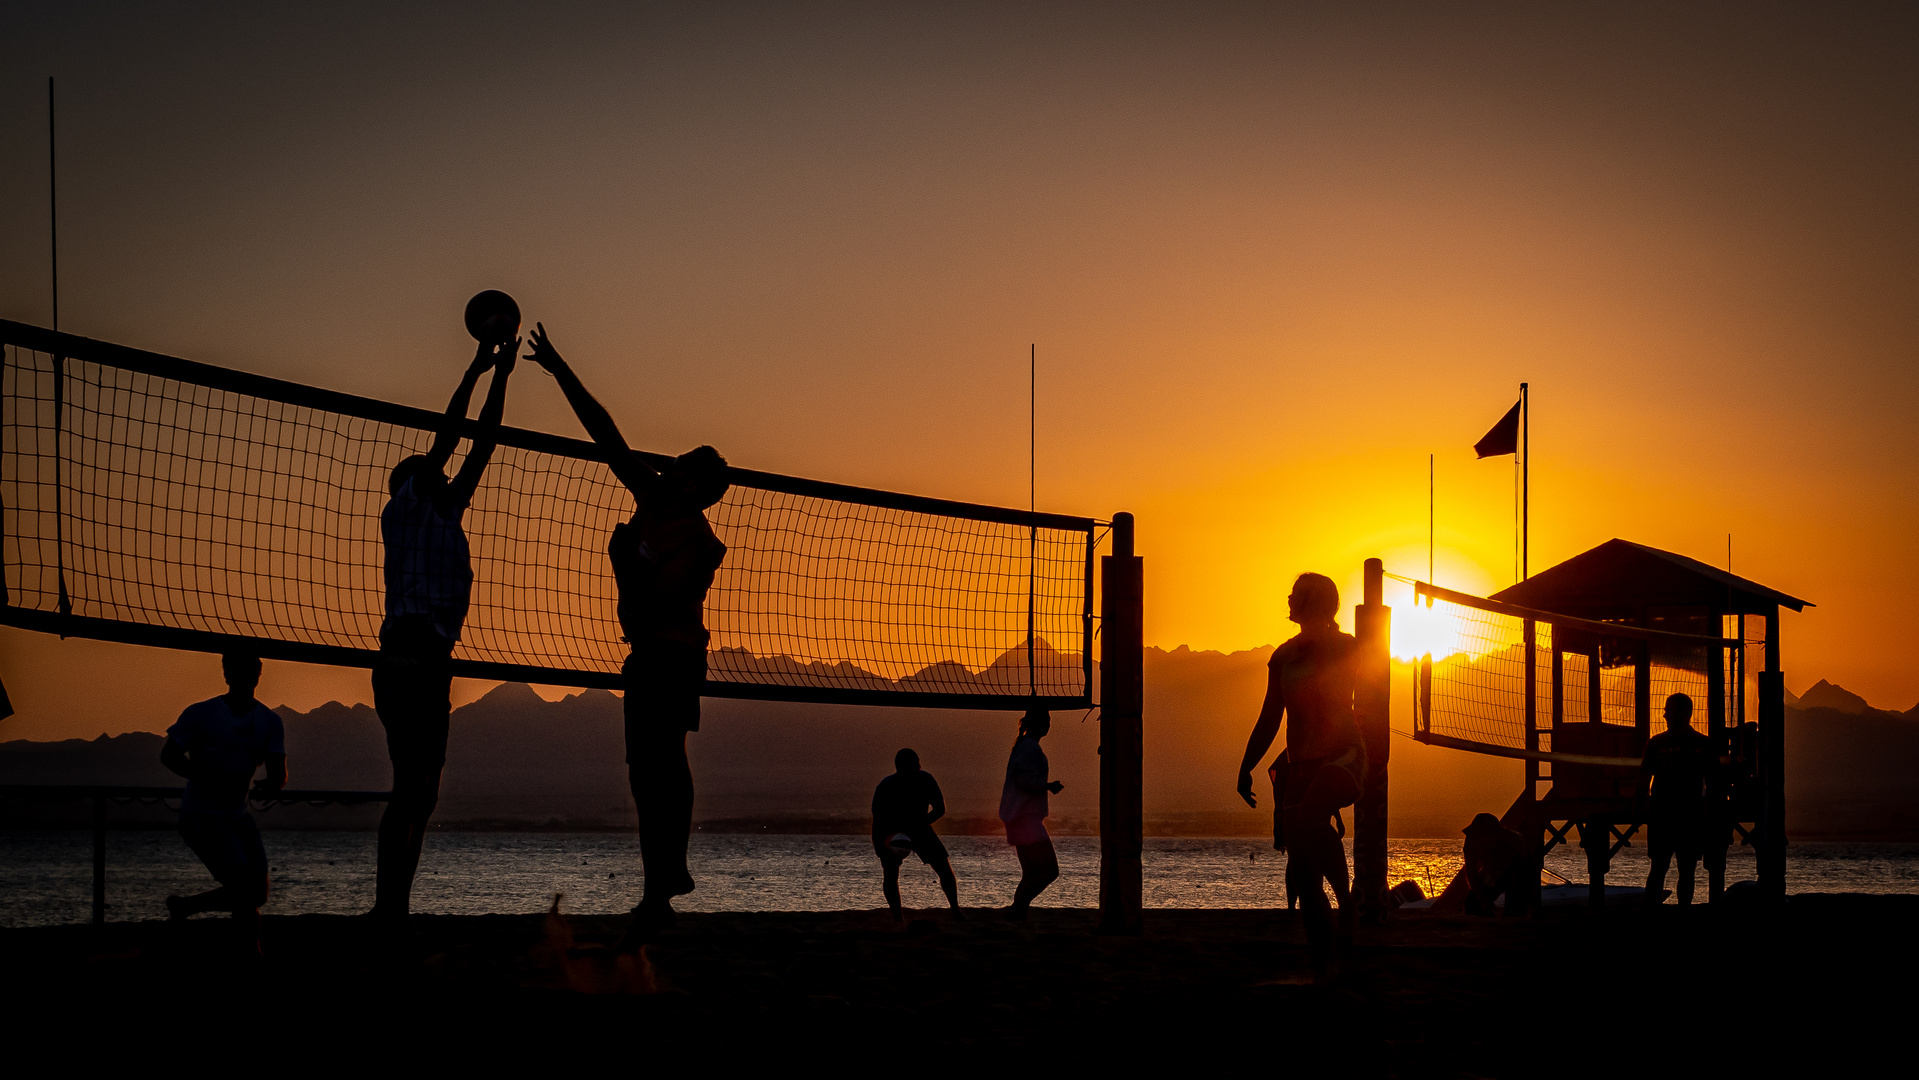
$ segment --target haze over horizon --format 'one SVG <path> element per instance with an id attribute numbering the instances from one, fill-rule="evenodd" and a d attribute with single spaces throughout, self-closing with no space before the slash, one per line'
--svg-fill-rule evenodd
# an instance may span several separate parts
<path id="1" fill-rule="evenodd" d="M 1233 652 L 1285 640 L 1284 594 L 1298 571 L 1330 572 L 1352 603 L 1366 556 L 1410 577 L 1426 573 L 1426 454 L 1437 454 L 1439 583 L 1482 594 L 1513 582 L 1511 461 L 1473 461 L 1470 446 L 1531 383 L 1534 571 L 1618 535 L 1723 566 L 1731 533 L 1733 571 L 1819 605 L 1784 621 L 1787 683 L 1799 691 L 1824 678 L 1891 710 L 1919 703 L 1914 559 L 1919 484 L 1919 309 L 1914 309 L 1919 35 L 1907 9 L 1639 5 L 1567 12 L 1512 5 L 897 8 L 561 4 L 303 9 L 23 4 L 0 48 L 0 241 L 0 317 L 48 324 L 45 76 L 59 77 L 62 330 L 437 410 L 473 350 L 457 316 L 477 288 L 504 288 L 542 322 L 638 445 L 667 452 L 711 442 L 741 466 L 1021 507 L 1027 499 L 1027 346 L 1039 350 L 1038 504 L 1045 510 L 1138 514 L 1149 644 Z M 0 631 L 0 672 L 20 714 L 0 724 L 0 740 L 138 730 L 219 689 L 216 659 Z M 367 700 L 365 672 L 271 664 L 262 696 L 297 707 Z M 516 375 L 507 421 L 570 434 L 577 428 L 545 376 Z"/>

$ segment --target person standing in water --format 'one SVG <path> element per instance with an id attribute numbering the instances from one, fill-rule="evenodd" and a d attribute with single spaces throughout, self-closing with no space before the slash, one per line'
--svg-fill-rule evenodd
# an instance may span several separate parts
<path id="1" fill-rule="evenodd" d="M 1030 709 L 1022 719 L 1019 734 L 1009 756 L 998 817 L 1006 824 L 1007 842 L 1015 847 L 1023 873 L 1007 916 L 1016 921 L 1025 920 L 1032 901 L 1060 876 L 1056 852 L 1043 821 L 1048 815 L 1048 794 L 1063 791 L 1063 783 L 1048 780 L 1049 762 L 1039 743 L 1050 730 L 1050 713 L 1042 709 Z"/>
<path id="2" fill-rule="evenodd" d="M 695 889 L 687 861 L 695 789 L 686 747 L 687 734 L 699 730 L 709 634 L 703 623 L 704 599 L 728 550 L 703 514 L 729 490 L 726 461 L 712 446 L 701 446 L 672 459 L 656 471 L 643 456 L 631 450 L 610 414 L 588 391 L 551 344 L 542 325 L 536 324 L 530 357 L 552 375 L 617 478 L 635 499 L 631 520 L 614 528 L 608 549 L 618 595 L 617 616 L 631 651 L 623 666 L 625 738 L 630 787 L 638 813 L 644 884 L 632 927 L 619 945 L 624 951 L 638 948 L 675 918 L 670 901 Z"/>
<path id="3" fill-rule="evenodd" d="M 895 756 L 896 772 L 882 779 L 876 788 L 872 804 L 873 822 L 872 839 L 883 868 L 883 893 L 895 921 L 903 921 L 902 904 L 899 888 L 899 872 L 909 852 L 935 871 L 956 920 L 963 918 L 957 898 L 957 883 L 946 847 L 930 826 L 946 814 L 942 791 L 934 777 L 923 769 L 916 751 L 903 747 Z"/>
<path id="4" fill-rule="evenodd" d="M 1366 750 L 1353 710 L 1358 642 L 1336 625 L 1340 599 L 1334 582 L 1322 575 L 1308 572 L 1298 577 L 1288 600 L 1290 620 L 1300 625 L 1300 632 L 1276 649 L 1269 663 L 1269 682 L 1265 700 L 1248 742 L 1238 776 L 1237 791 L 1249 806 L 1257 806 L 1251 774 L 1276 738 L 1283 717 L 1288 723 L 1287 743 L 1279 773 L 1281 831 L 1289 854 L 1287 884 L 1299 895 L 1315 979 L 1323 983 L 1335 977 L 1337 940 L 1350 940 L 1357 912 L 1352 899 L 1343 843 L 1335 824 L 1339 810 L 1357 801 L 1367 769 Z M 1322 881 L 1330 885 L 1339 904 L 1338 939 Z"/>
<path id="5" fill-rule="evenodd" d="M 379 824 L 375 903 L 370 915 L 384 921 L 405 919 L 430 817 L 436 806 L 449 738 L 451 669 L 450 655 L 460 636 L 470 601 L 474 573 L 462 520 L 494 451 L 510 374 L 514 369 L 520 338 L 481 345 L 449 402 L 442 425 L 428 453 L 403 458 L 389 474 L 389 499 L 379 519 L 384 550 L 385 617 L 379 634 L 380 652 L 371 676 L 375 708 L 385 731 L 392 772 L 392 793 Z M 459 428 L 478 380 L 490 367 L 494 372 L 479 418 L 480 429 L 456 476 L 449 482 L 443 472 L 460 440 Z"/>

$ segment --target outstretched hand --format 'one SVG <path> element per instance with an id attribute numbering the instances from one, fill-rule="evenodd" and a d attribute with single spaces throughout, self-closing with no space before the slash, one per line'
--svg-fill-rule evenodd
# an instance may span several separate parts
<path id="1" fill-rule="evenodd" d="M 1238 777 L 1237 790 L 1239 794 L 1249 807 L 1257 808 L 1257 797 L 1254 790 L 1252 775 L 1250 771 L 1242 770 Z"/>
<path id="2" fill-rule="evenodd" d="M 523 339 L 516 337 L 509 342 L 502 342 L 497 346 L 493 362 L 496 369 L 496 377 L 505 377 L 511 373 L 518 359 L 518 351 Z"/>
<path id="3" fill-rule="evenodd" d="M 476 378 L 494 365 L 495 361 L 495 346 L 482 342 L 477 345 L 475 357 L 469 366 L 467 374 L 471 377 Z"/>
<path id="4" fill-rule="evenodd" d="M 542 323 L 536 323 L 536 327 L 530 336 L 531 351 L 527 358 L 538 364 L 545 370 L 551 373 L 566 366 L 564 360 L 552 345 L 545 331 Z"/>
<path id="5" fill-rule="evenodd" d="M 1062 782 L 1058 781 L 1051 781 L 1046 786 L 1048 791 L 1054 794 L 1058 794 L 1062 791 L 1064 786 Z"/>

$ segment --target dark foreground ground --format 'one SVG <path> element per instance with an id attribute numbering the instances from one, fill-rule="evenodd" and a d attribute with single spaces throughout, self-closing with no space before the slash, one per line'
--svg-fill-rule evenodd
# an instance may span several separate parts
<path id="1" fill-rule="evenodd" d="M 1819 1076 L 1911 1067 L 1919 942 L 1919 896 L 1806 895 L 1773 909 L 1574 910 L 1503 922 L 1402 912 L 1385 927 L 1363 929 L 1339 987 L 1309 986 L 1297 918 L 1280 912 L 1149 911 L 1143 938 L 1096 937 L 1093 912 L 1041 910 L 1023 927 L 978 910 L 963 924 L 932 912 L 903 928 L 875 912 L 692 914 L 636 961 L 611 954 L 620 918 L 419 917 L 402 940 L 379 935 L 358 920 L 322 915 L 266 920 L 264 962 L 236 961 L 224 920 L 0 931 L 0 1003 L 13 1047 L 55 1048 L 67 1061 L 311 1073 L 387 1063 L 430 1068 L 736 1072 L 1077 1075 L 1106 1064 L 1136 1075 L 1522 1076 L 1672 1073 L 1702 1067 L 1814 1068 Z"/>

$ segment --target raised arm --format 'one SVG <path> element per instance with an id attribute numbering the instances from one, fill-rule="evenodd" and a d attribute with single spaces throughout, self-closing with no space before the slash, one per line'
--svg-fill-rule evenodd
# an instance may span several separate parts
<path id="1" fill-rule="evenodd" d="M 1253 786 L 1252 773 L 1271 746 L 1277 736 L 1285 706 L 1281 682 L 1277 670 L 1269 674 L 1268 690 L 1261 711 L 1249 738 L 1239 771 L 1237 791 L 1249 806 L 1257 807 L 1257 801 Z"/>
<path id="2" fill-rule="evenodd" d="M 475 357 L 451 397 L 444 414 L 444 420 L 427 455 L 434 470 L 443 471 L 459 441 L 458 429 L 470 406 L 470 400 L 480 375 L 495 363 L 495 352 L 483 342 L 477 349 Z"/>
<path id="3" fill-rule="evenodd" d="M 494 373 L 479 418 L 480 430 L 459 472 L 439 497 L 438 509 L 442 517 L 450 520 L 457 519 L 469 505 L 497 444 L 498 431 L 503 415 L 508 380 L 515 365 L 520 339 L 516 338 L 509 343 L 502 344 L 493 359 Z"/>
<path id="4" fill-rule="evenodd" d="M 550 342 L 542 324 L 536 323 L 536 328 L 530 337 L 532 349 L 529 357 L 554 377 L 589 437 L 602 449 L 614 474 L 637 497 L 651 485 L 657 474 L 634 455 L 610 414 L 588 391 Z"/>

